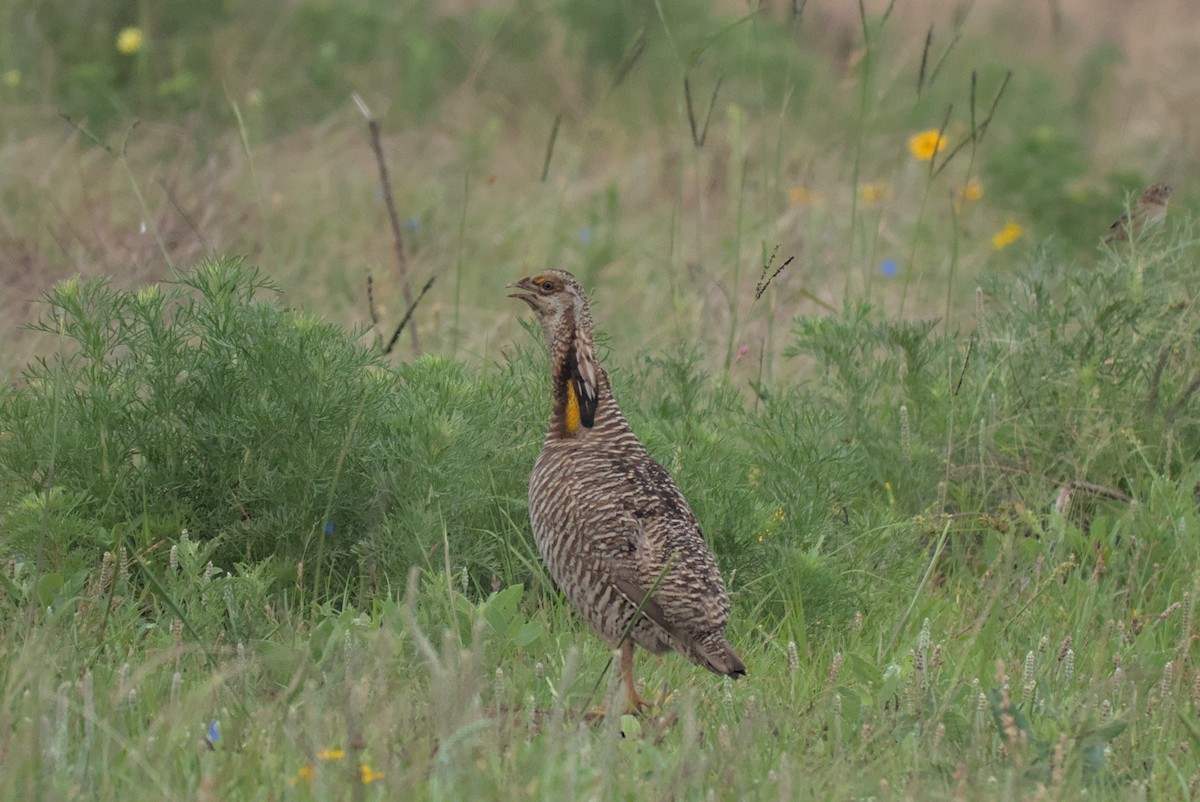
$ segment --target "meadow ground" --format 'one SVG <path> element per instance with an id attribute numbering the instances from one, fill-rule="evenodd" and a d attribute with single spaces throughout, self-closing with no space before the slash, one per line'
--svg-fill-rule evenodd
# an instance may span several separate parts
<path id="1" fill-rule="evenodd" d="M 0 360 L 0 790 L 6 798 L 405 799 L 1194 799 L 1200 791 L 1200 678 L 1194 646 L 1200 431 L 1194 228 L 1195 45 L 1200 17 L 1186 2 L 769 3 L 613 2 L 188 4 L 177 9 L 104 0 L 87 5 L 0 0 L 0 298 L 5 344 Z M 734 684 L 675 658 L 640 657 L 637 673 L 659 705 L 645 717 L 621 716 L 610 654 L 552 588 L 531 541 L 524 495 L 547 415 L 545 354 L 503 285 L 546 264 L 570 269 L 587 285 L 618 400 L 648 448 L 680 483 L 721 562 L 735 605 L 729 634 L 751 672 Z M 1099 240 L 1144 185 L 1163 179 L 1176 187 L 1167 221 L 1107 247 Z M 378 120 L 391 191 L 382 188 L 364 110 Z M 382 353 L 392 330 L 432 278 L 391 354 Z M 595 722 L 583 714 L 608 699 L 614 714 Z"/>

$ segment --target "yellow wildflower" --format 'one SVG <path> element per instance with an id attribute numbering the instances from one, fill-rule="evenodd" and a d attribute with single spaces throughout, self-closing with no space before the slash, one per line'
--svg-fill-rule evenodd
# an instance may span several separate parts
<path id="1" fill-rule="evenodd" d="M 935 154 L 944 148 L 946 144 L 945 138 L 938 130 L 930 129 L 914 135 L 908 140 L 909 149 L 918 160 L 925 161 L 931 160 Z"/>
<path id="2" fill-rule="evenodd" d="M 307 782 L 311 785 L 314 777 L 314 772 L 311 765 L 303 765 L 298 771 L 296 775 L 287 779 L 288 785 L 296 785 L 299 780 L 303 780 Z"/>
<path id="3" fill-rule="evenodd" d="M 341 760 L 344 756 L 344 751 L 340 749 L 325 749 L 317 754 L 317 758 L 322 761 L 335 760 Z"/>
<path id="4" fill-rule="evenodd" d="M 789 198 L 791 205 L 795 206 L 806 205 L 812 202 L 816 199 L 816 194 L 807 188 L 802 186 L 797 186 L 789 188 Z"/>
<path id="5" fill-rule="evenodd" d="M 983 185 L 976 179 L 972 177 L 964 186 L 962 190 L 962 197 L 969 201 L 977 201 L 981 199 L 983 195 Z"/>
<path id="6" fill-rule="evenodd" d="M 13 88 L 17 87 L 21 83 L 22 74 L 20 70 L 16 69 L 9 69 L 3 73 L 3 81 L 8 87 Z"/>
<path id="7" fill-rule="evenodd" d="M 1001 250 L 1013 243 L 1022 236 L 1023 230 L 1016 222 L 1009 221 L 1002 229 L 993 235 L 992 240 L 993 247 L 997 250 Z"/>
<path id="8" fill-rule="evenodd" d="M 888 188 L 887 183 L 879 182 L 865 184 L 861 189 L 861 193 L 863 200 L 869 203 L 880 201 L 885 197 Z"/>
<path id="9" fill-rule="evenodd" d="M 362 784 L 368 784 L 381 779 L 386 775 L 382 772 L 375 772 L 368 763 L 364 763 L 360 765 L 361 777 Z"/>
<path id="10" fill-rule="evenodd" d="M 785 520 L 786 516 L 783 508 L 776 508 L 772 515 L 772 520 L 767 523 L 763 528 L 758 531 L 757 536 L 757 541 L 763 543 L 765 538 L 773 535 L 775 531 L 775 522 L 781 522 Z"/>
<path id="11" fill-rule="evenodd" d="M 119 53 L 126 55 L 131 55 L 140 51 L 144 43 L 144 35 L 142 30 L 137 27 L 126 27 L 119 32 L 116 41 L 116 47 Z"/>

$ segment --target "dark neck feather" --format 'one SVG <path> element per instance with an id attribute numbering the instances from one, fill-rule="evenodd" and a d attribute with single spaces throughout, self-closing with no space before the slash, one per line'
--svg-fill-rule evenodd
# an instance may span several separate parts
<path id="1" fill-rule="evenodd" d="M 574 357 L 574 350 L 577 330 L 574 313 L 568 312 L 555 330 L 549 342 L 549 355 L 551 367 L 552 387 L 552 405 L 550 425 L 550 434 L 560 437 L 570 437 L 566 430 L 568 395 Z"/>

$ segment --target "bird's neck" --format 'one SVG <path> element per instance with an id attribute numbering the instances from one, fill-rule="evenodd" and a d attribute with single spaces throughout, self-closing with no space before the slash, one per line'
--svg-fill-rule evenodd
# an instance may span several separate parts
<path id="1" fill-rule="evenodd" d="M 576 314 L 567 314 L 550 338 L 549 350 L 552 380 L 552 407 L 549 431 L 550 439 L 567 439 L 577 437 L 595 425 L 595 417 L 599 417 L 603 407 L 611 402 L 607 373 L 596 365 L 596 378 L 599 401 L 590 425 L 577 379 L 579 374 L 578 363 L 580 350 L 586 349 L 590 353 L 594 353 L 594 341 L 590 323 L 587 319 L 577 320 Z"/>

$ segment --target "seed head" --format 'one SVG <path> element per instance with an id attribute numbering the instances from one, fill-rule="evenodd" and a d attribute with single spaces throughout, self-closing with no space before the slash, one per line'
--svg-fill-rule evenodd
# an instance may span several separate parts
<path id="1" fill-rule="evenodd" d="M 1163 668 L 1163 672 L 1158 685 L 1159 695 L 1161 699 L 1166 700 L 1172 696 L 1173 685 L 1174 661 L 1167 661 Z"/>
<path id="2" fill-rule="evenodd" d="M 1063 656 L 1061 663 L 1063 677 L 1066 682 L 1072 681 L 1075 668 L 1075 653 L 1069 646 Z"/>
<path id="3" fill-rule="evenodd" d="M 1022 683 L 1023 692 L 1026 699 L 1031 698 L 1035 687 L 1035 657 L 1033 651 L 1028 651 L 1024 661 Z"/>
<path id="4" fill-rule="evenodd" d="M 111 586 L 115 572 L 116 558 L 111 551 L 105 551 L 102 557 L 100 577 L 100 586 L 102 590 L 108 590 Z"/>
<path id="5" fill-rule="evenodd" d="M 837 683 L 838 677 L 842 663 L 843 657 L 841 652 L 837 652 L 834 656 L 829 672 L 827 682 L 827 688 L 831 688 Z"/>
<path id="6" fill-rule="evenodd" d="M 1068 651 L 1070 651 L 1072 646 L 1072 637 L 1068 634 L 1062 642 L 1057 653 L 1057 660 L 1061 663 L 1064 659 Z"/>
<path id="7" fill-rule="evenodd" d="M 918 637 L 917 648 L 920 651 L 927 651 L 931 642 L 931 627 L 929 618 L 924 618 Z"/>

